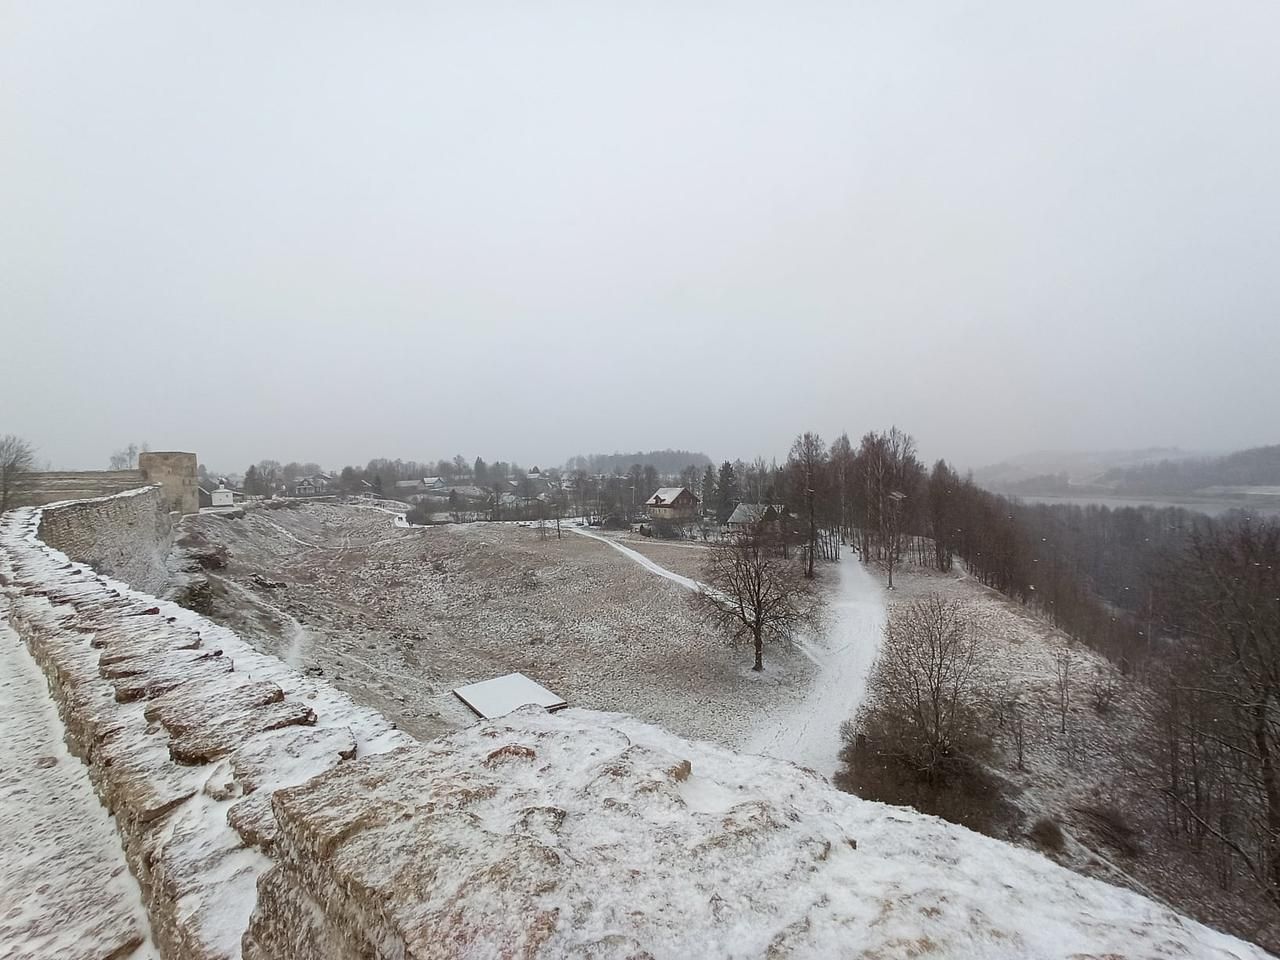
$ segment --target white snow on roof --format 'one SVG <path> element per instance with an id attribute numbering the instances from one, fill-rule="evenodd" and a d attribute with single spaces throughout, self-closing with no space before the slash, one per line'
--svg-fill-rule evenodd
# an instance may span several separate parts
<path id="1" fill-rule="evenodd" d="M 675 500 L 687 488 L 681 487 L 673 488 L 660 488 L 646 501 L 646 505 L 663 505 L 668 504 Z"/>
<path id="2" fill-rule="evenodd" d="M 507 675 L 457 688 L 453 692 L 464 703 L 483 718 L 490 719 L 505 715 L 523 706 L 534 705 L 554 710 L 567 706 L 566 702 L 539 684 L 520 673 L 512 673 Z"/>

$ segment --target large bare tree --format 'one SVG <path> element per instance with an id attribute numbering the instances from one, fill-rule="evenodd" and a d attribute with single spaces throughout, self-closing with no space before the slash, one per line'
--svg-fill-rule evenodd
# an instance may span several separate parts
<path id="1" fill-rule="evenodd" d="M 788 641 L 803 629 L 816 627 L 821 621 L 824 603 L 812 580 L 807 579 L 799 565 L 783 556 L 781 538 L 770 524 L 758 524 L 755 529 L 741 532 L 715 544 L 710 549 L 704 572 L 706 583 L 693 596 L 696 609 L 736 640 L 749 640 L 754 650 L 754 671 L 764 670 L 763 653 L 765 641 Z"/>
<path id="2" fill-rule="evenodd" d="M 869 705 L 861 724 L 878 753 L 912 769 L 930 781 L 938 778 L 950 758 L 965 751 L 974 739 L 977 720 L 977 701 L 981 681 L 977 639 L 968 613 L 962 603 L 933 594 L 895 608 L 886 624 L 884 643 L 869 685 Z"/>
<path id="3" fill-rule="evenodd" d="M 808 527 L 805 576 L 811 580 L 814 576 L 814 561 L 817 548 L 817 525 L 816 502 L 824 493 L 824 484 L 827 461 L 827 451 L 825 443 L 817 433 L 807 431 L 793 441 L 789 457 L 789 466 L 793 474 L 798 493 L 804 504 Z"/>
<path id="4" fill-rule="evenodd" d="M 34 461 L 34 450 L 30 444 L 15 435 L 8 434 L 0 438 L 0 514 L 15 504 L 16 495 L 20 489 L 24 476 L 31 471 Z"/>

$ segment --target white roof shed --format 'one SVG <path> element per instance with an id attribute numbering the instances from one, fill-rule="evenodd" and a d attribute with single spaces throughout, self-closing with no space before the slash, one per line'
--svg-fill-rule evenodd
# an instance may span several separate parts
<path id="1" fill-rule="evenodd" d="M 567 703 L 544 687 L 520 673 L 512 673 L 507 675 L 457 688 L 453 692 L 461 701 L 482 718 L 490 719 L 502 716 L 526 705 L 542 706 L 549 711 L 565 708 Z"/>

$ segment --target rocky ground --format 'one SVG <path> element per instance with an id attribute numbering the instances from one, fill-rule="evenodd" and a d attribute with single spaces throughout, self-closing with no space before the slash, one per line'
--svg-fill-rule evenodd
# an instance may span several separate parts
<path id="1" fill-rule="evenodd" d="M 605 544 L 569 533 L 544 539 L 537 529 L 502 522 L 400 529 L 386 512 L 353 506 L 311 505 L 250 512 L 242 520 L 207 514 L 185 520 L 175 567 L 225 551 L 225 567 L 200 571 L 212 588 L 195 602 L 247 640 L 303 670 L 323 676 L 423 740 L 475 720 L 451 694 L 452 688 L 512 671 L 523 672 L 576 706 L 625 712 L 685 735 L 732 745 L 746 737 L 766 701 L 799 698 L 812 677 L 814 665 L 794 651 L 776 650 L 765 675 L 752 674 L 750 655 L 706 630 L 690 612 L 688 591 L 641 568 Z M 175 576 L 176 592 L 191 577 Z"/>

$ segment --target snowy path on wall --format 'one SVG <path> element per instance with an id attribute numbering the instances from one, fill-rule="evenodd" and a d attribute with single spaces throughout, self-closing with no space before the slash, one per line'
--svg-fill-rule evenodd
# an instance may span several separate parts
<path id="1" fill-rule="evenodd" d="M 85 767 L 66 750 L 62 726 L 42 672 L 16 634 L 7 625 L 7 601 L 0 597 L 0 701 L 6 705 L 0 717 L 0 871 L 0 954 L 7 958 L 154 958 L 138 885 L 127 868 L 114 822 L 92 789 Z"/>
<path id="2" fill-rule="evenodd" d="M 737 747 L 743 750 L 797 763 L 829 777 L 837 770 L 841 724 L 855 714 L 865 696 L 867 680 L 879 649 L 887 609 L 881 587 L 849 551 L 834 568 L 838 577 L 830 603 L 828 626 L 821 638 L 812 638 L 799 645 L 803 653 L 819 665 L 818 677 L 802 701 L 778 704 L 762 709 L 761 719 Z M 575 533 L 606 543 L 648 570 L 694 591 L 704 586 L 699 582 L 672 572 L 646 556 L 607 537 L 578 528 L 571 528 Z"/>

